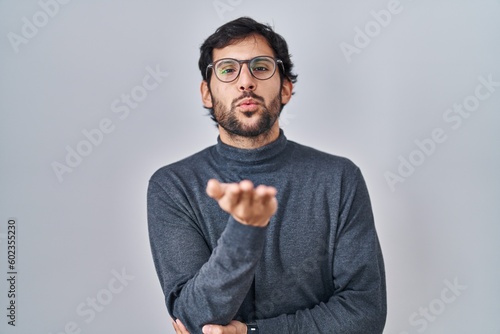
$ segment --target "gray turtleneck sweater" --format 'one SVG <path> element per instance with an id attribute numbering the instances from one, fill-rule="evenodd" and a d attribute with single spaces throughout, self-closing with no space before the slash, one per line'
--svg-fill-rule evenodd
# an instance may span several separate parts
<path id="1" fill-rule="evenodd" d="M 181 320 L 191 334 L 200 333 L 204 324 L 226 324 L 234 319 L 246 322 L 256 322 L 262 334 L 293 333 L 367 333 L 371 334 L 382 333 L 386 317 L 386 291 L 383 259 L 376 232 L 368 193 L 360 170 L 347 159 L 324 153 L 287 140 L 282 131 L 277 141 L 261 148 L 249 150 L 234 148 L 221 142 L 183 160 L 159 169 L 151 178 L 148 191 L 148 217 L 149 233 L 154 262 L 170 315 Z M 264 184 L 277 188 L 278 210 L 266 228 L 243 226 L 221 209 L 216 201 L 208 197 L 205 191 L 207 183 L 212 177 L 222 182 L 238 182 L 245 179 L 251 180 L 255 185 Z"/>

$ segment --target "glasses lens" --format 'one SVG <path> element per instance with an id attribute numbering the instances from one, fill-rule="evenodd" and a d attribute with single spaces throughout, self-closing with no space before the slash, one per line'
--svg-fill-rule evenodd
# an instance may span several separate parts
<path id="1" fill-rule="evenodd" d="M 273 58 L 267 57 L 256 57 L 250 62 L 249 66 L 253 75 L 258 79 L 264 80 L 270 78 L 274 74 L 275 70 L 275 62 Z"/>
<path id="2" fill-rule="evenodd" d="M 230 59 L 222 59 L 222 60 L 216 63 L 215 66 L 215 72 L 217 76 L 221 81 L 228 82 L 233 80 L 238 76 L 240 65 L 237 61 Z"/>

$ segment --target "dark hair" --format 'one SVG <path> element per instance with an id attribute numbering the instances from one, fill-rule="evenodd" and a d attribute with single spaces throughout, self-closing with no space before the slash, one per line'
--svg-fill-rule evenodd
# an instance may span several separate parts
<path id="1" fill-rule="evenodd" d="M 282 67 L 278 66 L 280 75 L 282 79 L 286 78 L 294 84 L 297 80 L 297 75 L 292 72 L 293 64 L 291 60 L 286 41 L 282 36 L 274 32 L 271 26 L 260 23 L 248 17 L 240 17 L 221 26 L 212 35 L 207 38 L 200 48 L 199 68 L 201 72 L 203 79 L 210 83 L 210 79 L 207 78 L 206 69 L 209 64 L 213 62 L 212 52 L 214 48 L 219 49 L 240 41 L 249 36 L 254 35 L 260 35 L 264 37 L 273 51 L 275 57 L 282 60 L 284 67 L 284 73 L 282 73 Z"/>

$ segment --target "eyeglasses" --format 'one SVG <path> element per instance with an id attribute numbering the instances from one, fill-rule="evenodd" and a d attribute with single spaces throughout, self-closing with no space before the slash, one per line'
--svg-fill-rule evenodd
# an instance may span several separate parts
<path id="1" fill-rule="evenodd" d="M 227 83 L 234 81 L 239 77 L 241 71 L 242 65 L 246 63 L 253 77 L 260 80 L 266 80 L 271 78 L 274 74 L 276 70 L 276 64 L 280 63 L 284 73 L 284 66 L 282 61 L 268 56 L 258 56 L 248 60 L 239 60 L 231 58 L 226 58 L 220 59 L 208 65 L 206 69 L 206 76 L 208 79 L 208 70 L 213 69 L 217 78 L 221 81 Z"/>

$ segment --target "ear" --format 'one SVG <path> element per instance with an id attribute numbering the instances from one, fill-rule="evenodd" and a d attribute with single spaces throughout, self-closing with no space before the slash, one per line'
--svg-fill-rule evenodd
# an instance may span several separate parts
<path id="1" fill-rule="evenodd" d="M 206 80 L 203 80 L 201 83 L 200 89 L 202 102 L 204 107 L 207 108 L 213 108 L 213 105 L 211 93 L 209 89 L 208 84 Z"/>
<path id="2" fill-rule="evenodd" d="M 283 105 L 287 104 L 290 100 L 293 93 L 293 83 L 289 80 L 284 78 L 281 90 L 281 102 Z"/>

